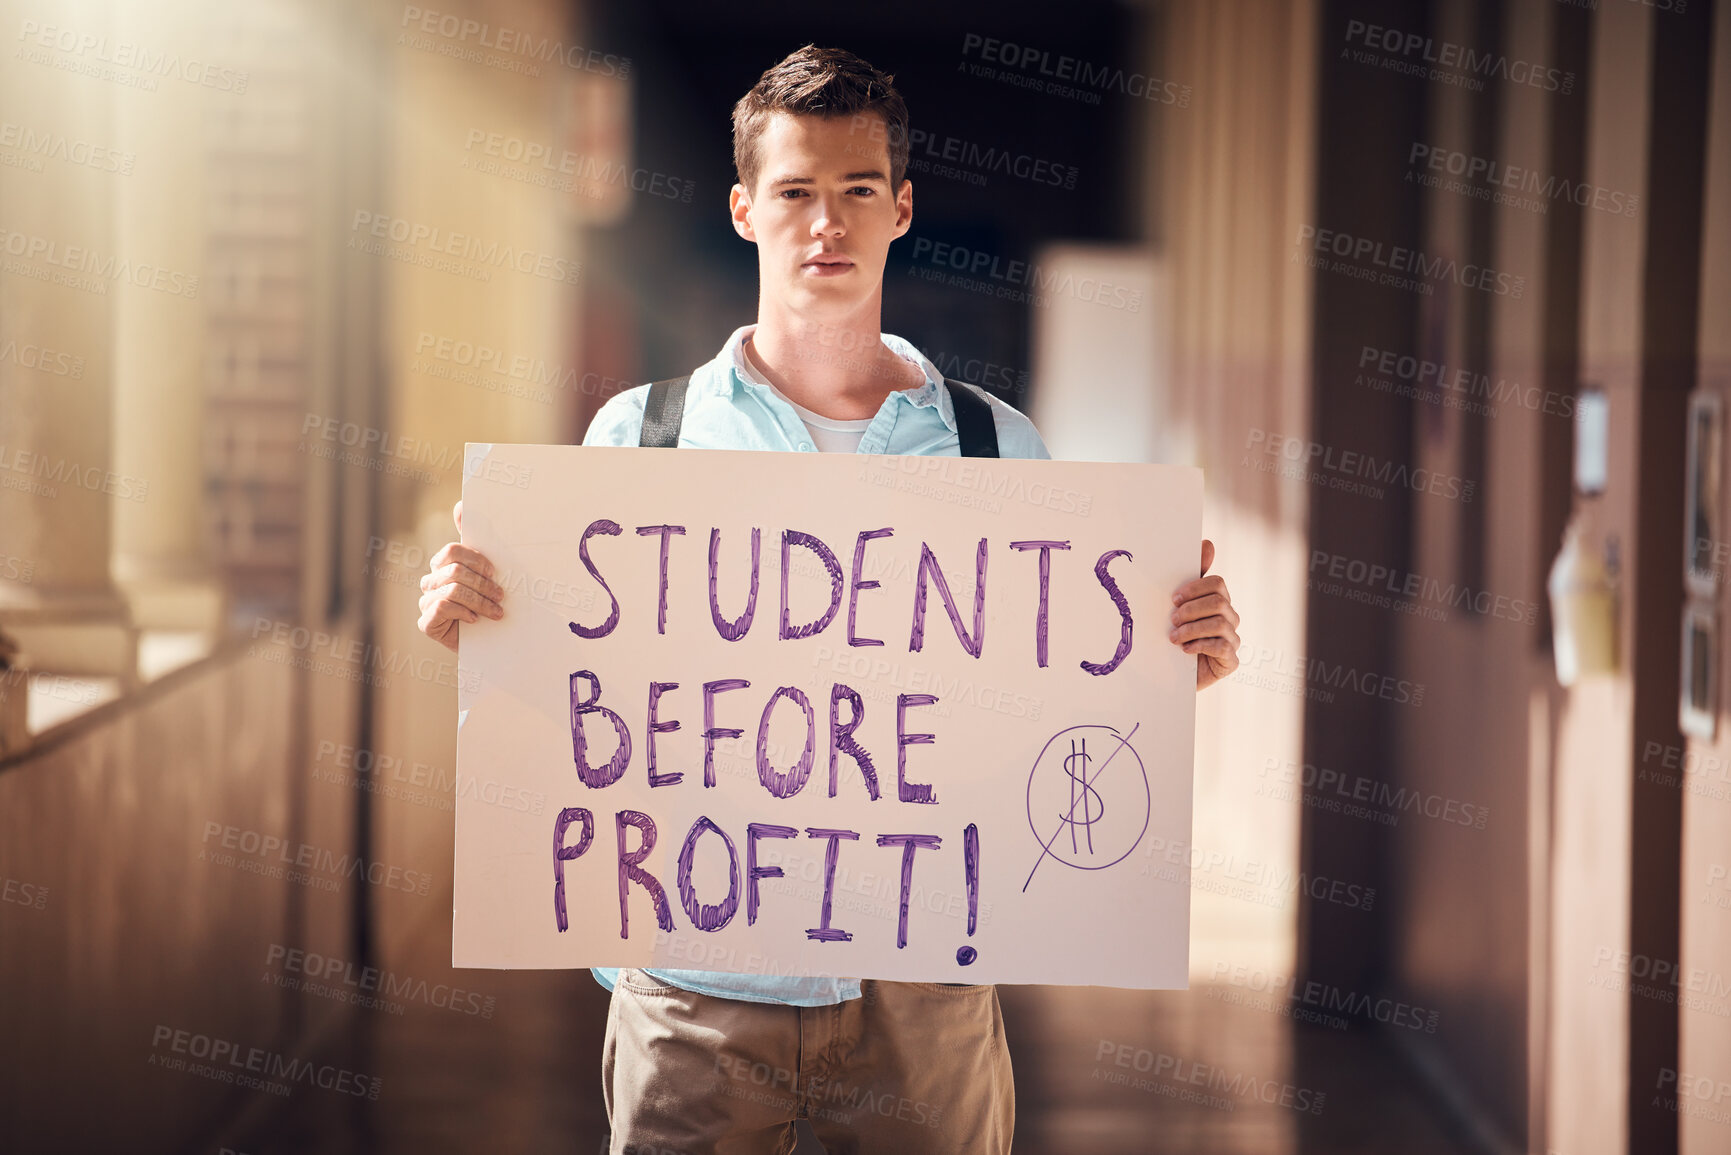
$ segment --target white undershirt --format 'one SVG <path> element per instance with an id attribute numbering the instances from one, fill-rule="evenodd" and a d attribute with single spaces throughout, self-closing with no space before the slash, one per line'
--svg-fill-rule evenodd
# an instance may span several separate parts
<path id="1" fill-rule="evenodd" d="M 820 415 L 793 402 L 777 389 L 755 368 L 745 350 L 751 339 L 748 333 L 736 349 L 735 357 L 736 367 L 748 380 L 764 386 L 792 407 L 806 426 L 817 449 L 823 452 L 855 453 L 873 418 L 843 420 Z"/>

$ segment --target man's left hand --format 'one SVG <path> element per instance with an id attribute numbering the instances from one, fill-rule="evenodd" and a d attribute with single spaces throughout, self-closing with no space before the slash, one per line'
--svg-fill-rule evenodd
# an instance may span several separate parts
<path id="1" fill-rule="evenodd" d="M 1237 629 L 1241 618 L 1233 607 L 1224 579 L 1217 575 L 1206 576 L 1216 554 L 1212 541 L 1203 540 L 1201 553 L 1201 577 L 1185 583 L 1173 595 L 1172 627 L 1169 636 L 1173 643 L 1198 656 L 1197 688 L 1202 689 L 1230 675 L 1240 665 L 1237 653 L 1241 644 Z"/>

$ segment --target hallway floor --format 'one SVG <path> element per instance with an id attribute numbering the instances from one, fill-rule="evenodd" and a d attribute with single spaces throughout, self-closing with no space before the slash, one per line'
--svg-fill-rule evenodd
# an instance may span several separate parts
<path id="1" fill-rule="evenodd" d="M 1245 1000 L 1239 988 L 1198 986 L 1187 992 L 1139 992 L 1097 988 L 1000 987 L 1018 1086 L 1016 1152 L 1031 1155 L 1182 1153 L 1186 1155 L 1467 1155 L 1475 1150 L 1429 1100 L 1387 1040 L 1356 1020 L 1344 1030 L 1300 1023 Z M 585 972 L 467 972 L 441 978 L 497 998 L 491 1019 L 411 1003 L 402 1015 L 361 1010 L 352 1035 L 332 1043 L 326 1058 L 383 1078 L 376 1102 L 299 1089 L 292 1098 L 271 1103 L 198 1151 L 226 1148 L 249 1155 L 391 1155 L 605 1153 L 607 1129 L 597 1066 L 609 995 Z M 797 1155 L 820 1150 L 807 1136 Z"/>

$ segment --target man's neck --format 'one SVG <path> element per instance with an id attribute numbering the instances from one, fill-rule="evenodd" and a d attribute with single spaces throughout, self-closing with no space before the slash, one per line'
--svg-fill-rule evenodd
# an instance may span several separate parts
<path id="1" fill-rule="evenodd" d="M 822 416 L 843 420 L 874 417 L 890 393 L 923 385 L 924 377 L 916 367 L 883 344 L 877 316 L 849 325 L 819 325 L 801 320 L 767 316 L 761 308 L 759 320 L 745 347 L 744 355 L 777 389 L 795 403 Z"/>

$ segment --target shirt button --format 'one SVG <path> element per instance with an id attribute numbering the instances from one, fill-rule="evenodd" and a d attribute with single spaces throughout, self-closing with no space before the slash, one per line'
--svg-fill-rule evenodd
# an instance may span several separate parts
<path id="1" fill-rule="evenodd" d="M 811 444 L 801 444 L 799 448 L 803 452 L 811 452 L 815 451 L 815 446 Z"/>

